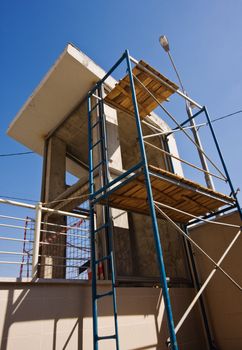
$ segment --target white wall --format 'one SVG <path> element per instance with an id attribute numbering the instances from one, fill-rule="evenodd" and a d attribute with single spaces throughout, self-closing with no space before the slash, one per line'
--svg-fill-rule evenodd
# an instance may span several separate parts
<path id="1" fill-rule="evenodd" d="M 92 350 L 92 344 L 91 285 L 86 283 L 67 281 L 59 282 L 43 281 L 34 283 L 28 283 L 0 282 L 0 328 L 1 350 L 58 350 L 71 349 Z M 164 308 L 163 301 L 160 297 L 160 288 L 118 288 L 118 315 L 121 350 L 160 350 L 167 349 L 165 342 L 167 335 L 166 324 L 164 318 Z M 205 349 L 199 320 L 196 310 L 187 321 L 178 337 L 180 349 L 199 350 Z M 176 321 L 179 318 L 192 296 L 193 289 L 170 289 Z M 111 303 L 106 297 L 101 303 L 99 309 L 100 315 L 99 324 L 100 334 L 112 334 L 113 320 L 110 313 Z M 101 342 L 100 350 L 114 350 L 113 340 Z M 99 288 L 106 290 L 111 287 L 106 283 L 102 283 Z"/>
<path id="2" fill-rule="evenodd" d="M 204 294 L 209 313 L 212 328 L 216 345 L 219 350 L 242 350 L 242 292 L 236 287 L 218 270 L 205 290 Z M 232 228 L 224 226 L 211 224 L 204 224 L 199 226 L 191 231 L 192 238 L 217 262 L 233 238 L 238 231 L 238 228 Z M 223 262 L 222 267 L 242 286 L 242 234 Z M 194 249 L 196 259 L 201 279 L 203 283 L 213 268 L 213 264 L 209 260 Z M 241 225 L 241 221 L 237 212 L 221 217 L 218 221 L 233 224 Z"/>

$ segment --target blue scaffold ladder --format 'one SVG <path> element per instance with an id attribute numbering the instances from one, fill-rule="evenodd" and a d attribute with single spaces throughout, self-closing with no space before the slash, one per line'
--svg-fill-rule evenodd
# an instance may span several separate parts
<path id="1" fill-rule="evenodd" d="M 102 86 L 97 86 L 96 90 L 92 91 L 88 96 L 88 122 L 89 156 L 89 181 L 90 203 L 90 215 L 91 237 L 91 256 L 92 278 L 92 300 L 93 322 L 93 350 L 99 350 L 99 341 L 112 340 L 115 342 L 115 349 L 119 350 L 118 324 L 117 319 L 117 305 L 116 296 L 115 277 L 113 251 L 113 227 L 110 210 L 108 203 L 102 204 L 103 210 L 103 222 L 99 227 L 95 227 L 95 205 L 99 203 L 95 191 L 94 176 L 99 173 L 100 175 L 99 179 L 103 188 L 102 194 L 106 195 L 108 190 L 109 180 L 108 155 L 107 150 L 107 138 L 103 99 L 103 95 Z M 112 301 L 114 324 L 114 332 L 110 335 L 99 335 L 98 324 L 98 303 L 101 299 L 110 297 Z M 111 287 L 109 291 L 102 293 L 98 292 L 96 271 L 100 263 L 106 263 L 108 268 L 108 275 L 111 279 Z M 96 245 L 97 236 L 105 231 L 105 236 L 107 239 L 107 248 L 108 252 L 105 256 L 97 258 Z M 98 162 L 94 166 L 93 155 L 96 151 L 100 156 Z M 94 142 L 94 129 L 97 136 Z"/>

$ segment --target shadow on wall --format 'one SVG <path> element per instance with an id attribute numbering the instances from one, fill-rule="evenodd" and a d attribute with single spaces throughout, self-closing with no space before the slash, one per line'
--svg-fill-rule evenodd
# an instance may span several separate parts
<path id="1" fill-rule="evenodd" d="M 28 350 L 32 349 L 51 350 L 70 350 L 92 350 L 92 324 L 91 301 L 91 289 L 89 284 L 57 283 L 36 283 L 5 283 L 0 286 L 0 300 L 2 312 L 0 318 L 1 350 Z M 165 344 L 168 335 L 164 312 L 164 303 L 159 289 L 153 288 L 118 288 L 118 303 L 120 346 L 121 350 L 163 350 L 167 349 Z M 199 350 L 204 349 L 201 332 L 201 327 L 195 311 L 187 321 L 178 338 L 180 349 Z M 113 333 L 112 303 L 108 298 L 103 298 L 99 306 L 99 327 L 100 335 L 109 335 Z M 179 288 L 170 290 L 175 316 L 175 323 L 180 318 L 193 293 L 192 289 Z M 114 345 L 113 340 L 100 342 L 100 350 L 112 350 Z M 106 291 L 110 286 L 100 286 L 100 291 Z"/>
<path id="2" fill-rule="evenodd" d="M 71 297 L 71 288 L 57 288 L 56 286 L 36 284 L 23 284 L 9 284 L 1 289 L 1 303 L 6 304 L 1 307 L 2 311 L 1 330 L 0 328 L 1 340 L 0 350 L 19 349 L 48 349 L 52 350 L 61 349 L 82 349 L 82 318 L 77 315 L 82 315 L 83 299 L 79 298 Z"/>

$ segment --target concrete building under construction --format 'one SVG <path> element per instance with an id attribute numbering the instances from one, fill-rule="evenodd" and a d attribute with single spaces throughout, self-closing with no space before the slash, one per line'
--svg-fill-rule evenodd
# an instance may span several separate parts
<path id="1" fill-rule="evenodd" d="M 25 246 L 20 256 L 20 278 L 3 278 L 0 283 L 1 303 L 5 311 L 0 320 L 1 349 L 61 349 L 104 350 L 218 349 L 242 349 L 242 312 L 240 254 L 242 243 L 240 238 L 242 213 L 219 146 L 207 109 L 180 90 L 178 86 L 144 61 L 137 61 L 126 51 L 107 74 L 81 51 L 69 44 L 17 115 L 8 129 L 8 135 L 43 157 L 42 189 L 40 201 L 35 206 L 1 199 L 1 206 L 19 206 L 35 212 L 25 220 L 25 237 L 18 243 Z M 215 146 L 218 162 L 214 162 L 201 145 L 195 120 L 203 116 Z M 177 131 L 181 132 L 198 154 L 201 166 L 180 157 L 175 137 Z M 167 108 L 177 98 L 187 105 L 188 117 L 178 121 Z M 224 182 L 227 191 L 217 191 L 212 180 Z M 193 174 L 189 179 L 184 176 L 184 166 L 191 168 Z M 205 176 L 206 184 L 201 184 L 198 172 Z M 119 81 L 112 77 L 121 74 Z M 26 236 L 33 231 L 32 239 Z"/>

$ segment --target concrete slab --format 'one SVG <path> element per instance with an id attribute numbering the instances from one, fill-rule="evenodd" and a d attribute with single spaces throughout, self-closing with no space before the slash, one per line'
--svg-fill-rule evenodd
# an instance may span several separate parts
<path id="1" fill-rule="evenodd" d="M 82 101 L 91 87 L 105 75 L 105 71 L 97 65 L 87 56 L 71 44 L 68 44 L 66 48 L 29 98 L 8 128 L 7 134 L 14 139 L 40 155 L 43 155 L 44 138 Z M 113 88 L 116 81 L 110 76 L 106 81 L 107 86 Z"/>

